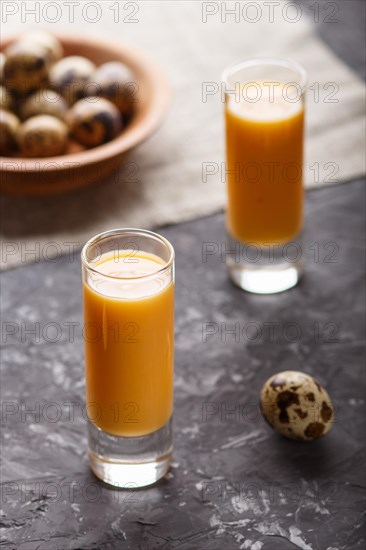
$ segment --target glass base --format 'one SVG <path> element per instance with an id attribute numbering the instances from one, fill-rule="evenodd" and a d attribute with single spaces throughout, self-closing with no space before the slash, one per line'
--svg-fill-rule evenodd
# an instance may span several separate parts
<path id="1" fill-rule="evenodd" d="M 88 420 L 89 464 L 94 474 L 103 481 L 117 488 L 126 489 L 140 488 L 155 483 L 167 473 L 170 465 L 172 453 L 172 417 L 162 428 L 146 436 L 134 437 L 124 437 L 114 436 L 103 431 Z"/>
<path id="2" fill-rule="evenodd" d="M 272 294 L 285 291 L 295 286 L 301 278 L 303 270 L 302 249 L 299 243 L 295 242 L 266 246 L 262 246 L 251 244 L 244 244 L 234 240 L 232 237 L 228 237 L 228 248 L 226 254 L 226 263 L 229 273 L 230 278 L 235 285 L 248 292 L 260 294 Z"/>

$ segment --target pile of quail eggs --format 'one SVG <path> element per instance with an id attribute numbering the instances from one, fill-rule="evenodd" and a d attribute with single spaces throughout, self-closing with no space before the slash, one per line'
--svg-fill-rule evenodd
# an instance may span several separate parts
<path id="1" fill-rule="evenodd" d="M 99 146 L 115 138 L 125 127 L 131 118 L 136 101 L 136 85 L 134 76 L 124 64 L 116 61 L 111 61 L 97 67 L 92 61 L 84 57 L 75 55 L 63 57 L 63 47 L 56 37 L 44 31 L 34 31 L 23 34 L 17 41 L 11 43 L 0 56 L 0 156 L 18 156 L 32 158 L 58 156 L 69 151 L 71 142 L 77 142 L 80 149 Z"/>

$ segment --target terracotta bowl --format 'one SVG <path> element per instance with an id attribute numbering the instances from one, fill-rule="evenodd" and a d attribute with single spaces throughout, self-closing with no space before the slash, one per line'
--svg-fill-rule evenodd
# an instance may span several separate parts
<path id="1" fill-rule="evenodd" d="M 0 157 L 0 190 L 6 194 L 29 195 L 40 195 L 64 193 L 97 182 L 115 170 L 123 160 L 127 152 L 150 136 L 161 123 L 170 103 L 171 88 L 164 74 L 158 65 L 139 51 L 122 43 L 97 38 L 63 36 L 57 35 L 64 48 L 65 55 L 80 55 L 88 58 L 98 65 L 114 60 L 123 62 L 134 72 L 138 86 L 138 97 L 134 115 L 125 130 L 115 139 L 101 146 L 88 149 L 71 142 L 67 154 L 55 157 L 31 159 L 16 157 Z M 2 40 L 1 49 L 5 49 L 13 39 Z"/>

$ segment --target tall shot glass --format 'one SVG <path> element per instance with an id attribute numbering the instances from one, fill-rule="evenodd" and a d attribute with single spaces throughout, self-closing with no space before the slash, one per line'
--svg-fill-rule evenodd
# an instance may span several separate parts
<path id="1" fill-rule="evenodd" d="M 173 378 L 174 348 L 174 248 L 165 238 L 152 232 L 138 229 L 117 229 L 97 235 L 86 243 L 81 253 L 83 284 L 86 387 L 86 404 L 88 419 L 89 466 L 98 478 L 117 487 L 140 487 L 152 484 L 162 477 L 168 470 L 172 452 Z"/>
<path id="2" fill-rule="evenodd" d="M 226 262 L 230 277 L 236 285 L 247 291 L 265 294 L 280 292 L 290 288 L 297 284 L 302 272 L 302 250 L 299 240 L 303 222 L 303 160 L 306 71 L 296 63 L 280 59 L 252 59 L 233 65 L 224 71 L 226 137 L 227 225 L 228 241 L 226 251 Z"/>

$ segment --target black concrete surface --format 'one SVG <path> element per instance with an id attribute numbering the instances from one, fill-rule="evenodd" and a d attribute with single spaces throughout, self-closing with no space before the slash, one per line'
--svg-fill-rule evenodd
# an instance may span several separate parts
<path id="1" fill-rule="evenodd" d="M 22 550 L 104 549 L 160 549 L 345 550 L 365 549 L 363 523 L 365 481 L 362 467 L 365 431 L 364 385 L 364 304 L 363 181 L 307 193 L 307 221 L 302 248 L 307 267 L 301 285 L 285 293 L 268 297 L 246 294 L 229 283 L 220 254 L 209 256 L 205 263 L 205 242 L 224 242 L 224 222 L 222 214 L 162 230 L 175 246 L 177 257 L 176 314 L 175 442 L 173 466 L 167 477 L 154 487 L 135 492 L 113 490 L 94 478 L 87 467 L 85 425 L 83 416 L 84 380 L 80 271 L 78 255 L 11 270 L 2 276 L 3 318 L 2 351 L 3 414 L 2 447 L 2 504 L 3 548 Z M 273 373 L 286 369 L 301 370 L 317 377 L 329 391 L 336 408 L 336 421 L 330 433 L 323 440 L 307 443 L 288 441 L 271 431 L 259 415 L 258 396 L 262 383 Z M 237 324 L 237 335 L 228 333 Z"/>
<path id="2" fill-rule="evenodd" d="M 311 0 L 298 0 L 297 2 L 303 11 L 309 18 L 312 22 L 316 31 L 319 35 L 331 48 L 337 55 L 341 58 L 363 78 L 365 78 L 366 56 L 365 39 L 364 39 L 366 24 L 366 3 L 362 0 L 338 0 L 330 2 L 327 0 L 322 0 L 314 2 Z"/>

